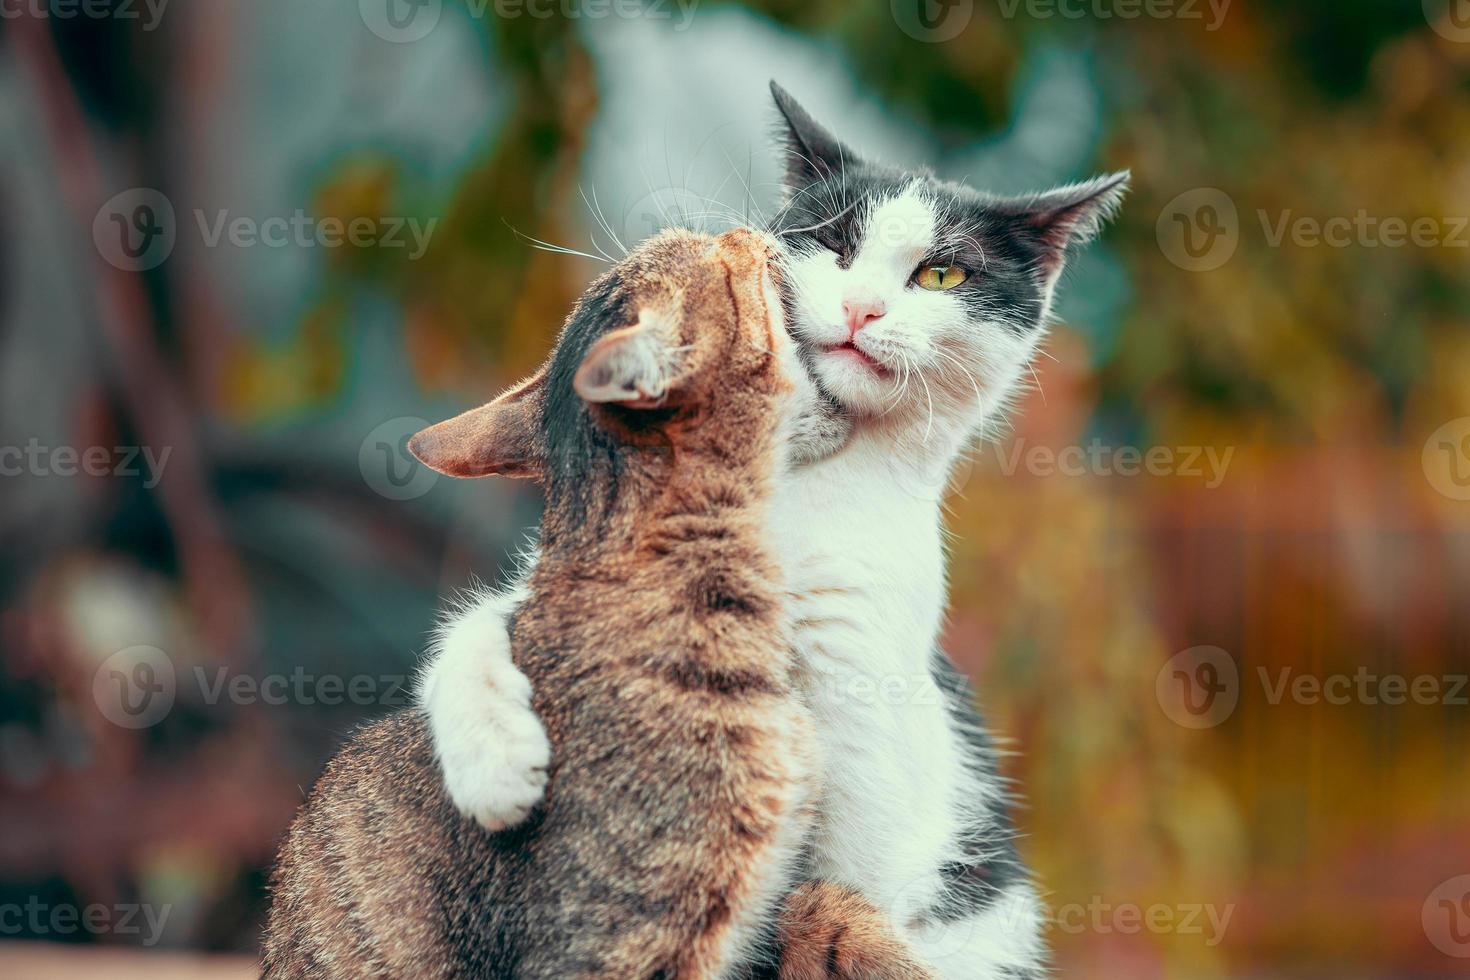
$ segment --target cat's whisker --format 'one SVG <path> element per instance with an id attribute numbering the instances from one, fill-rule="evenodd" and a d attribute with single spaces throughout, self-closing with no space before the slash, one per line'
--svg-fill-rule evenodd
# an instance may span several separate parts
<path id="1" fill-rule="evenodd" d="M 605 230 L 607 230 L 606 224 L 600 213 L 599 209 L 594 208 L 588 198 L 584 189 L 579 184 L 578 191 L 594 223 Z M 605 261 L 612 262 L 616 261 L 598 241 L 594 231 L 589 230 L 588 237 L 591 248 L 599 254 Z M 612 237 L 616 240 L 616 236 Z"/>
<path id="2" fill-rule="evenodd" d="M 925 378 L 922 372 L 917 372 L 919 380 L 924 390 L 928 407 L 928 417 L 923 441 L 926 446 L 932 433 L 934 418 L 934 407 L 932 394 Z"/>
<path id="3" fill-rule="evenodd" d="M 722 151 L 734 174 L 740 181 L 745 190 L 747 204 L 751 205 L 754 209 L 758 219 L 758 223 L 763 226 L 767 224 L 758 205 L 754 204 L 754 196 L 748 180 L 740 174 L 737 166 L 722 147 Z M 747 219 L 743 224 L 751 224 Z"/>
<path id="4" fill-rule="evenodd" d="M 1043 387 L 1033 365 L 1028 361 L 1027 368 L 1035 384 L 1037 390 L 1040 394 L 1042 398 L 1044 407 L 1048 404 Z"/>
<path id="5" fill-rule="evenodd" d="M 900 373 L 899 383 L 892 396 L 888 399 L 880 416 L 885 416 L 900 404 L 901 404 L 907 392 L 912 376 L 912 368 L 909 358 L 901 350 L 896 352 L 899 361 Z"/>
<path id="6" fill-rule="evenodd" d="M 512 232 L 532 247 L 538 250 L 581 257 L 600 262 L 613 262 L 610 258 L 604 255 L 596 255 L 568 247 L 546 242 L 523 233 L 507 222 L 502 221 Z"/>
<path id="7" fill-rule="evenodd" d="M 983 421 L 984 415 L 984 401 L 980 386 L 973 372 L 958 358 L 937 347 L 933 353 L 956 367 L 970 382 L 975 392 L 977 403 L 977 408 Z"/>
<path id="8" fill-rule="evenodd" d="M 812 232 L 824 227 L 831 225 L 838 221 L 859 205 L 857 201 L 825 220 L 813 225 L 786 230 L 788 234 L 796 234 Z"/>
<path id="9" fill-rule="evenodd" d="M 598 201 L 595 186 L 592 190 L 592 201 L 590 206 L 593 210 L 596 219 L 600 225 L 622 252 L 625 257 L 629 251 L 628 247 L 621 240 L 606 218 Z M 578 185 L 585 204 L 587 201 L 586 192 Z"/>

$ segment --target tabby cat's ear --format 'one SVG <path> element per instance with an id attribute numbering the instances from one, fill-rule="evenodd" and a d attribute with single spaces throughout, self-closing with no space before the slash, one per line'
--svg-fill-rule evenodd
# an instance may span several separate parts
<path id="1" fill-rule="evenodd" d="M 587 352 L 574 377 L 573 388 L 587 403 L 620 405 L 633 408 L 652 408 L 662 406 L 678 389 L 681 375 L 680 354 L 671 347 L 672 331 L 659 315 L 645 311 L 635 325 L 611 331 L 598 339 Z"/>
<path id="2" fill-rule="evenodd" d="M 794 97 L 773 80 L 769 83 L 772 95 L 785 123 L 782 135 L 785 152 L 785 186 L 788 194 L 798 191 L 817 180 L 841 174 L 845 168 L 859 162 L 856 154 L 813 119 Z"/>
<path id="3" fill-rule="evenodd" d="M 1005 210 L 1019 216 L 1030 230 L 1038 236 L 1042 247 L 1041 266 L 1049 281 L 1055 281 L 1071 252 L 1095 237 L 1105 223 L 1117 212 L 1128 189 L 1131 177 L 1130 171 L 1123 171 L 1062 187 L 1011 203 Z"/>
<path id="4" fill-rule="evenodd" d="M 496 475 L 517 478 L 538 478 L 543 471 L 538 432 L 547 371 L 543 369 L 487 404 L 420 431 L 409 440 L 408 449 L 426 466 L 444 475 L 469 478 Z"/>

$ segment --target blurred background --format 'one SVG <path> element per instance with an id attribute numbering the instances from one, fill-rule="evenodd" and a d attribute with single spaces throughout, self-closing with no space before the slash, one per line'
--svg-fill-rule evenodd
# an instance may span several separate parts
<path id="1" fill-rule="evenodd" d="M 1115 226 L 1068 270 L 1056 327 L 1012 427 L 959 468 L 949 506 L 954 539 L 948 649 L 974 677 L 1021 794 L 1022 849 L 1048 891 L 1059 976 L 1153 978 L 1426 978 L 1470 975 L 1470 11 L 1466 0 L 875 0 L 331 0 L 4 0 L 0 29 L 0 975 L 250 976 L 267 900 L 262 886 L 278 839 L 327 758 L 358 723 L 404 706 L 436 610 L 474 577 L 495 582 L 539 515 L 534 487 L 497 481 L 449 482 L 415 466 L 402 444 L 421 425 L 477 404 L 534 367 L 599 261 L 532 247 L 535 240 L 594 255 L 672 224 L 758 222 L 779 204 L 767 79 L 777 78 L 860 151 L 1009 193 L 1130 166 L 1135 190 Z"/>

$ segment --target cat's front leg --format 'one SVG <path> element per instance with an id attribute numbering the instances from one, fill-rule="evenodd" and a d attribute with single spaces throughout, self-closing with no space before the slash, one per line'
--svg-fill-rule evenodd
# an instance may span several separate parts
<path id="1" fill-rule="evenodd" d="M 507 619 L 524 596 L 524 587 L 518 586 L 506 593 L 480 595 L 441 626 L 419 688 L 419 699 L 425 713 L 448 795 L 458 810 L 493 832 L 521 823 L 544 796 L 551 747 L 541 722 L 531 706 L 531 683 L 512 662 Z"/>
<path id="2" fill-rule="evenodd" d="M 787 897 L 778 922 L 780 953 L 779 980 L 929 980 L 934 975 L 914 958 L 907 943 L 897 935 L 886 917 L 856 891 L 825 881 L 807 881 Z"/>

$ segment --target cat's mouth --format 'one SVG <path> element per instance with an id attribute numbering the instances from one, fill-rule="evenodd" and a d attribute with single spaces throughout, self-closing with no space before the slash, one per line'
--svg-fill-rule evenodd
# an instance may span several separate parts
<path id="1" fill-rule="evenodd" d="M 827 353 L 862 366 L 882 379 L 891 376 L 891 371 L 874 357 L 861 349 L 852 341 L 827 348 Z"/>

